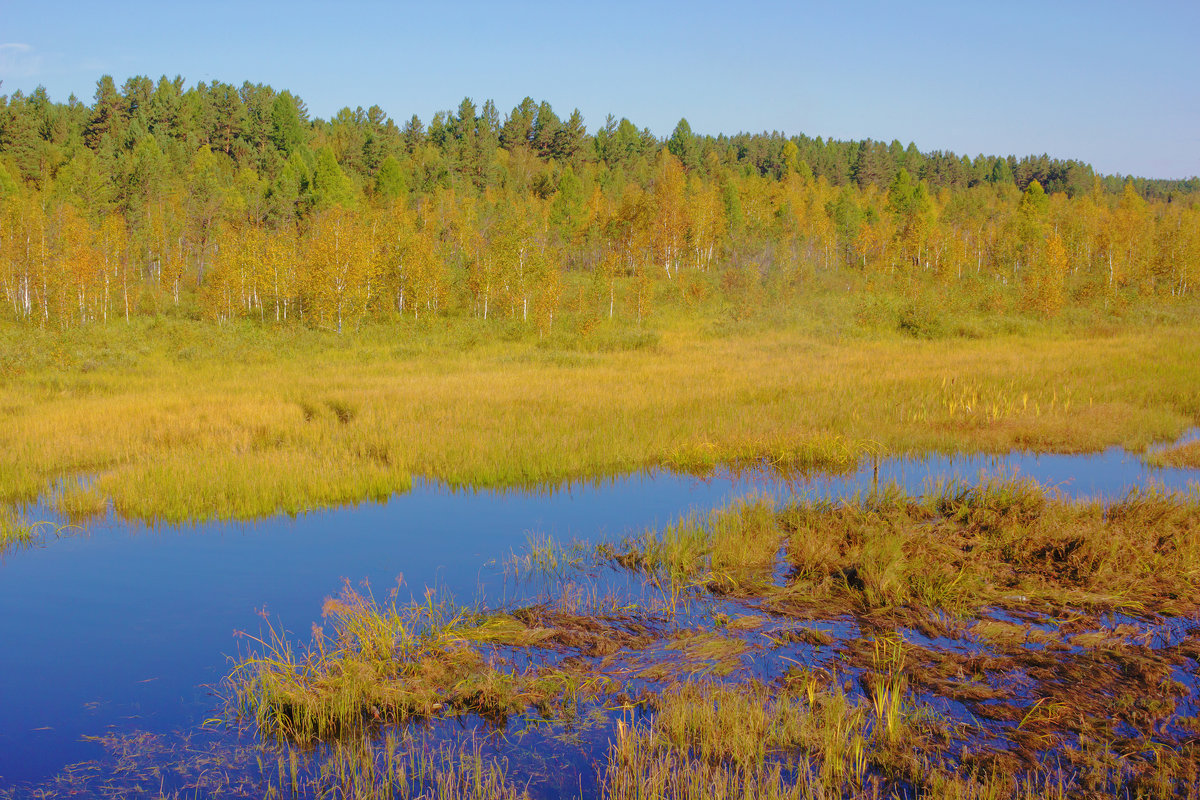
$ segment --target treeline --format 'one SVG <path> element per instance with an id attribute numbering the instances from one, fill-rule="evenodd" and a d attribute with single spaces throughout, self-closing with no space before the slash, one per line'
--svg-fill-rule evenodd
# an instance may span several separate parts
<path id="1" fill-rule="evenodd" d="M 329 121 L 310 119 L 303 101 L 271 87 L 131 78 L 119 89 L 105 76 L 92 104 L 51 102 L 43 90 L 3 98 L 0 107 L 0 316 L 44 325 L 71 326 L 181 308 L 219 320 L 243 317 L 344 329 L 370 316 L 472 314 L 484 319 L 505 318 L 550 331 L 564 303 L 564 271 L 587 277 L 568 305 L 575 313 L 643 320 L 666 285 L 685 299 L 713 290 L 741 296 L 765 284 L 795 285 L 816 271 L 846 271 L 871 281 L 907 281 L 970 289 L 989 302 L 1052 315 L 1068 302 L 1105 302 L 1121 293 L 1162 299 L 1193 295 L 1200 271 L 1200 183 L 1098 177 L 1087 164 L 1045 158 L 964 157 L 871 141 L 847 142 L 777 135 L 696 136 L 683 120 L 665 142 L 621 118 L 589 134 L 577 109 L 565 118 L 528 98 L 502 117 L 491 100 L 398 125 L 378 108 L 343 110 Z"/>

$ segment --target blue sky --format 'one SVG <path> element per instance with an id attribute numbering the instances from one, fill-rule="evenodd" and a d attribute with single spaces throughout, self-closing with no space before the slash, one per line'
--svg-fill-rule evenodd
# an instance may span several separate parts
<path id="1" fill-rule="evenodd" d="M 682 116 L 703 133 L 774 130 L 832 137 L 914 141 L 921 150 L 947 149 L 961 153 L 1040 154 L 1087 160 L 1103 172 L 1164 177 L 1200 175 L 1200 2 L 900 2 L 589 3 L 225 2 L 0 2 L 0 94 L 44 85 L 56 101 L 72 93 L 91 102 L 98 76 L 181 75 L 191 84 L 197 81 L 260 82 L 297 92 L 316 116 L 329 117 L 342 107 L 379 105 L 398 121 L 456 107 L 462 98 L 494 99 L 503 115 L 525 96 L 548 100 L 562 117 L 578 106 L 592 131 L 612 112 L 666 137 Z"/>

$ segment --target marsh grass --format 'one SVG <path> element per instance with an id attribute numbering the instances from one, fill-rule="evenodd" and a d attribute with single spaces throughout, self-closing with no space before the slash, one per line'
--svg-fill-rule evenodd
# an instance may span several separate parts
<path id="1" fill-rule="evenodd" d="M 25 522 L 14 510 L 0 505 L 0 554 L 12 548 L 16 548 L 30 545 L 35 541 L 39 526 Z"/>
<path id="2" fill-rule="evenodd" d="M 63 488 L 55 497 L 54 504 L 63 517 L 71 523 L 78 523 L 102 517 L 108 513 L 109 503 L 107 496 L 92 486 L 82 481 L 76 481 Z"/>
<path id="3" fill-rule="evenodd" d="M 878 451 L 878 446 L 870 441 L 852 442 L 838 435 L 819 434 L 806 438 L 779 436 L 772 439 L 743 440 L 720 443 L 708 442 L 690 444 L 671 454 L 666 460 L 665 465 L 677 471 L 704 476 L 711 475 L 719 466 L 734 469 L 767 469 L 783 475 L 804 475 L 816 473 L 839 474 L 850 472 L 857 468 L 863 457 Z"/>
<path id="4" fill-rule="evenodd" d="M 1196 798 L 1200 793 L 1195 781 L 1197 752 L 1192 744 L 1179 751 L 1163 750 L 1148 761 L 1087 738 L 1064 759 L 1017 765 L 1004 761 L 1013 755 L 1003 750 L 991 754 L 1001 758 L 988 765 L 983 746 L 970 757 L 964 748 L 957 763 L 949 734 L 956 724 L 925 708 L 919 708 L 903 688 L 903 673 L 893 668 L 877 678 L 905 695 L 894 720 L 880 714 L 876 701 L 847 695 L 841 688 L 801 674 L 779 686 L 686 684 L 658 696 L 648 722 L 638 725 L 618 721 L 607 752 L 602 795 L 613 800 L 729 798 L 839 798 L 920 797 L 962 800 L 1032 800 L 1038 798 Z"/>
<path id="5" fill-rule="evenodd" d="M 260 731 L 276 740 L 303 744 L 325 739 L 361 736 L 371 724 L 403 722 L 468 706 L 482 714 L 505 715 L 524 706 L 515 699 L 532 688 L 532 682 L 492 668 L 469 642 L 520 635 L 520 624 L 475 619 L 466 609 L 452 609 L 431 601 L 398 608 L 394 601 L 383 605 L 347 586 L 341 596 L 327 601 L 324 614 L 334 628 L 331 636 L 316 628 L 310 651 L 300 655 L 272 629 L 260 643 L 263 650 L 240 663 L 236 697 L 242 712 L 254 718 Z"/>
<path id="6" fill-rule="evenodd" d="M 612 545 L 601 545 L 597 550 L 600 557 L 627 569 L 658 575 L 678 584 L 705 584 L 714 589 L 732 592 L 752 590 L 769 582 L 783 540 L 771 498 L 747 497 L 702 518 L 694 516 L 683 518 L 659 531 L 648 531 Z"/>
<path id="7" fill-rule="evenodd" d="M 1029 482 L 999 482 L 976 486 L 948 485 L 922 500 L 894 490 L 849 503 L 799 503 L 783 511 L 780 524 L 788 531 L 787 548 L 792 574 L 787 590 L 800 602 L 833 602 L 861 612 L 904 609 L 934 609 L 961 616 L 987 607 L 1079 607 L 1138 614 L 1149 608 L 1172 614 L 1195 613 L 1200 585 L 1200 495 L 1172 495 L 1155 490 L 1133 492 L 1111 505 L 1066 502 Z"/>
<path id="8" fill-rule="evenodd" d="M 255 638 L 256 650 L 242 660 L 230 679 L 238 716 L 253 720 L 262 734 L 280 742 L 310 744 L 317 741 L 361 736 L 384 725 L 470 714 L 502 729 L 509 718 L 532 710 L 546 718 L 576 717 L 579 700 L 603 695 L 613 688 L 611 677 L 591 671 L 578 657 L 607 656 L 622 648 L 642 648 L 652 641 L 625 617 L 610 621 L 598 614 L 586 616 L 534 604 L 510 611 L 473 610 L 435 601 L 431 593 L 421 602 L 398 606 L 394 597 L 383 603 L 347 584 L 340 596 L 326 601 L 324 612 L 333 632 L 314 627 L 312 644 L 303 652 L 271 628 L 265 638 Z M 577 656 L 576 660 L 552 658 L 552 654 Z M 539 662 L 530 658 L 530 651 L 542 654 Z"/>
<path id="9" fill-rule="evenodd" d="M 633 570 L 664 569 L 687 578 L 691 590 L 729 597 L 727 588 L 709 578 L 712 543 L 744 529 L 748 542 L 771 530 L 791 569 L 780 583 L 747 590 L 741 600 L 776 617 L 855 618 L 864 635 L 842 640 L 803 628 L 767 633 L 777 647 L 833 648 L 836 667 L 856 675 L 857 692 L 803 670 L 767 691 L 745 684 L 664 694 L 648 727 L 611 744 L 606 786 L 611 797 L 691 797 L 712 796 L 829 797 L 925 796 L 940 797 L 1196 797 L 1200 752 L 1186 733 L 1197 686 L 1186 677 L 1200 661 L 1200 647 L 1153 628 L 1165 617 L 1196 618 L 1200 609 L 1200 497 L 1147 490 L 1108 504 L 1066 501 L 1028 481 L 976 484 L 946 484 L 919 498 L 890 487 L 846 502 L 796 502 L 768 513 L 770 524 L 732 508 L 722 519 L 736 524 L 668 528 L 656 536 L 635 538 L 607 556 Z M 810 720 L 822 715 L 823 744 L 808 738 L 772 761 L 772 736 L 789 737 L 784 724 L 765 725 L 776 706 L 795 700 Z M 933 710 L 918 698 L 939 697 L 970 709 L 969 723 Z M 984 649 L 949 647 L 946 641 L 984 642 Z"/>
<path id="10" fill-rule="evenodd" d="M 535 725 L 548 733 L 538 746 L 600 760 L 599 784 L 582 795 L 615 798 L 1012 798 L 1195 798 L 1200 781 L 1200 748 L 1195 740 L 1199 645 L 1200 497 L 1144 490 L 1109 504 L 1068 501 L 1033 483 L 1009 481 L 972 485 L 949 483 L 916 497 L 890 487 L 843 502 L 797 500 L 781 506 L 752 497 L 702 519 L 689 519 L 596 551 L 617 569 L 622 595 L 584 587 L 578 572 L 599 576 L 589 555 L 562 557 L 556 544 L 532 537 L 528 564 L 546 563 L 562 591 L 517 607 L 487 610 L 425 600 L 401 606 L 349 588 L 325 606 L 331 634 L 318 630 L 304 653 L 277 637 L 241 664 L 233 676 L 241 712 L 269 742 L 319 749 L 394 735 L 448 718 L 518 737 Z M 378 765 L 345 761 L 338 785 L 377 786 Z M 640 575 L 646 597 L 634 600 L 627 580 Z M 530 788 L 553 779 L 530 772 Z"/>
<path id="11" fill-rule="evenodd" d="M 388 497 L 420 479 L 436 479 L 454 487 L 539 487 L 663 467 L 707 473 L 720 466 L 766 466 L 783 471 L 843 471 L 875 455 L 930 452 L 1093 451 L 1118 443 L 1138 452 L 1155 442 L 1169 441 L 1200 420 L 1200 336 L 1191 328 L 1050 331 L 977 339 L 852 338 L 796 320 L 723 328 L 666 316 L 651 347 L 604 347 L 594 352 L 523 339 L 483 338 L 468 320 L 439 331 L 378 326 L 341 338 L 299 328 L 277 331 L 249 326 L 214 326 L 164 319 L 62 333 L 0 330 L 0 351 L 10 354 L 0 396 L 0 501 L 29 502 L 66 477 L 95 476 L 95 485 L 121 517 L 173 521 L 255 517 Z"/>
<path id="12" fill-rule="evenodd" d="M 537 577 L 560 578 L 583 567 L 592 555 L 592 548 L 584 542 L 576 540 L 566 543 L 562 543 L 552 537 L 529 533 L 525 549 L 520 553 L 513 552 L 503 563 L 506 573 L 515 577 Z"/>
<path id="13" fill-rule="evenodd" d="M 918 789 L 927 785 L 907 753 L 928 749 L 917 727 L 888 727 L 873 714 L 871 704 L 813 676 L 799 675 L 781 685 L 769 686 L 754 682 L 731 686 L 692 682 L 668 691 L 656 699 L 648 724 L 627 728 L 621 722 L 609 747 L 605 787 L 607 797 L 705 797 L 710 790 L 718 797 L 872 797 L 901 788 Z M 890 673 L 881 679 L 896 686 L 901 679 Z"/>
<path id="14" fill-rule="evenodd" d="M 1192 441 L 1178 446 L 1156 450 L 1147 454 L 1144 460 L 1151 466 L 1177 468 L 1200 469 L 1200 441 Z"/>
<path id="15" fill-rule="evenodd" d="M 1132 493 L 1114 504 L 1065 502 L 1031 481 L 1000 481 L 977 485 L 948 484 L 923 497 L 911 496 L 892 486 L 847 502 L 799 501 L 777 511 L 770 500 L 749 498 L 701 519 L 688 517 L 664 528 L 597 548 L 600 556 L 614 564 L 722 594 L 763 596 L 775 611 L 803 605 L 861 613 L 937 610 L 958 618 L 991 607 L 1077 606 L 1139 614 L 1151 605 L 1161 613 L 1183 614 L 1195 611 L 1200 586 L 1200 495 L 1171 495 L 1154 489 Z M 783 585 L 774 584 L 774 570 L 782 549 L 790 575 Z"/>

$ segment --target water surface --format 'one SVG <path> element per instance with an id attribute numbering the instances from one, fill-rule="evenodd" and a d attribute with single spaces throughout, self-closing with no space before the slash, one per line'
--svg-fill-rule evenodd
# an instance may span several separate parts
<path id="1" fill-rule="evenodd" d="M 242 642 L 234 631 L 263 632 L 262 614 L 305 640 L 325 598 L 338 592 L 344 580 L 369 582 L 379 598 L 403 576 L 403 598 L 422 595 L 428 586 L 460 600 L 497 599 L 507 591 L 496 562 L 523 549 L 530 534 L 596 542 L 666 523 L 691 512 L 702 513 L 752 492 L 785 498 L 793 494 L 839 498 L 869 491 L 874 484 L 894 483 L 916 494 L 940 481 L 1030 478 L 1076 498 L 1116 499 L 1139 487 L 1158 486 L 1171 490 L 1194 490 L 1200 477 L 1195 470 L 1147 469 L 1136 455 L 1116 449 L 1088 456 L 1014 454 L 997 458 L 939 457 L 866 463 L 854 474 L 791 479 L 760 473 L 720 473 L 707 479 L 657 472 L 539 492 L 453 492 L 435 483 L 417 482 L 412 491 L 380 505 L 368 504 L 258 522 L 159 527 L 113 520 L 91 525 L 86 533 L 56 538 L 0 558 L 0 788 L 43 782 L 70 764 L 102 757 L 103 748 L 86 738 L 114 731 L 193 731 L 220 712 L 222 700 L 214 693 Z"/>

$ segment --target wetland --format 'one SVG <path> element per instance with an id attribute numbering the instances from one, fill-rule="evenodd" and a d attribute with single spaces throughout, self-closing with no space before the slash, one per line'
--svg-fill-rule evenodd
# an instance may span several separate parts
<path id="1" fill-rule="evenodd" d="M 528 97 L 502 120 L 493 100 L 397 125 L 379 105 L 321 120 L 294 94 L 262 84 L 101 77 L 94 102 L 53 102 L 44 88 L 0 96 L 0 800 L 23 798 L 823 798 L 1160 798 L 1197 796 L 1200 687 L 1200 181 L 1104 175 L 1080 160 L 922 152 L 914 145 L 773 134 L 697 135 L 683 119 L 668 140 L 615 115 L 595 130 Z M 31 44 L 8 44 L 6 55 L 40 61 Z"/>
<path id="2" fill-rule="evenodd" d="M 1154 466 L 1155 458 L 1115 448 L 1096 454 L 869 458 L 840 474 L 718 467 L 703 476 L 660 470 L 542 490 L 463 490 L 424 480 L 388 501 L 252 522 L 157 525 L 106 515 L 70 528 L 54 498 L 24 509 L 20 519 L 51 518 L 4 552 L 0 604 L 22 613 L 5 615 L 0 669 L 6 713 L 0 736 L 4 796 L 623 797 L 1003 797 L 1182 796 L 1196 781 L 1199 519 L 1195 470 Z"/>

